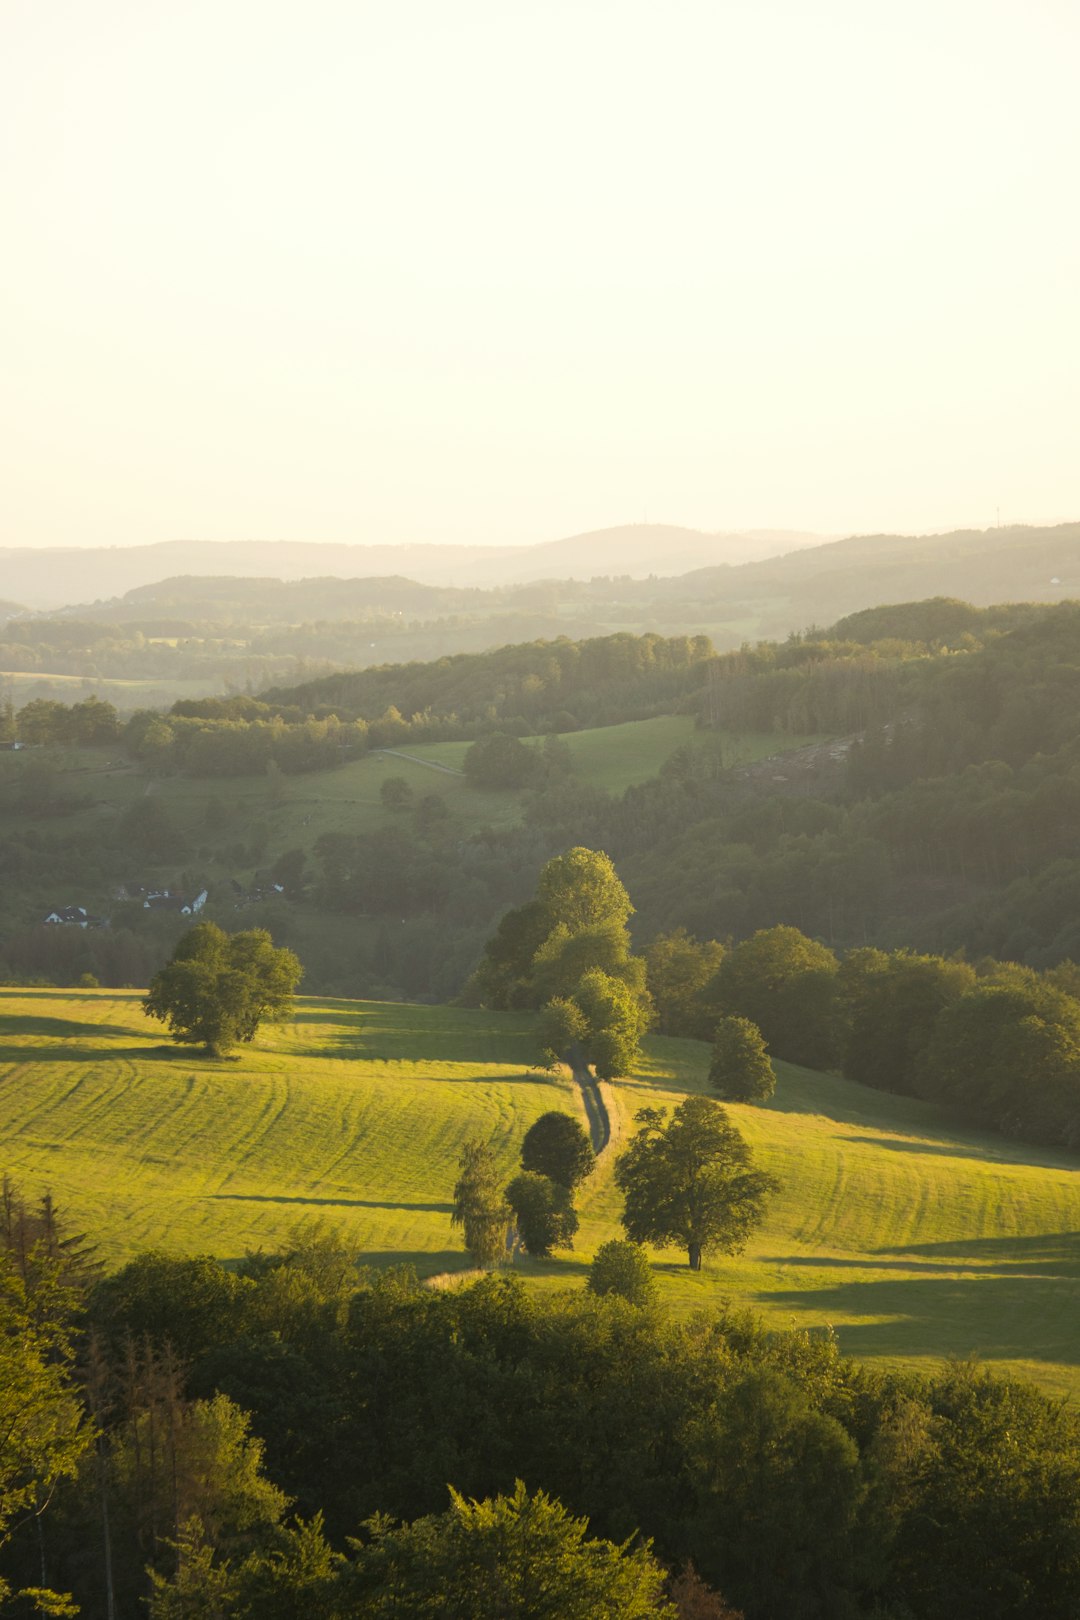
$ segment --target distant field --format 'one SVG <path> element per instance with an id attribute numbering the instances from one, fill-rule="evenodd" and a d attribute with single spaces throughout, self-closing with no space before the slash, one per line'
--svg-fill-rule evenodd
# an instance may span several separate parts
<path id="1" fill-rule="evenodd" d="M 281 1241 L 295 1220 L 320 1214 L 351 1230 L 376 1264 L 409 1260 L 426 1274 L 465 1265 L 447 1213 L 461 1142 L 477 1131 L 492 1140 L 508 1173 L 527 1125 L 548 1107 L 577 1111 L 577 1096 L 563 1080 L 529 1075 L 533 1053 L 530 1017 L 369 1003 L 304 1000 L 294 1025 L 266 1032 L 233 1063 L 166 1048 L 130 993 L 0 990 L 0 1166 L 34 1191 L 47 1185 L 114 1261 L 150 1243 L 178 1252 L 208 1250 L 228 1258 Z M 731 1112 L 784 1186 L 747 1254 L 692 1275 L 673 1251 L 655 1256 L 663 1294 L 677 1311 L 728 1299 L 752 1306 L 778 1325 L 835 1326 L 843 1349 L 863 1357 L 907 1365 L 973 1351 L 1064 1393 L 1080 1392 L 1080 1158 L 1031 1149 L 951 1125 L 935 1108 L 781 1064 L 778 1096 L 768 1108 L 733 1107 Z M 703 1086 L 707 1053 L 699 1043 L 655 1038 L 641 1073 L 614 1088 L 615 1127 L 631 1130 L 633 1111 L 646 1104 L 670 1105 Z M 607 1159 L 584 1193 L 578 1249 L 547 1264 L 518 1262 L 536 1287 L 580 1286 L 594 1247 L 617 1232 L 618 1202 Z"/>
<path id="2" fill-rule="evenodd" d="M 577 778 L 589 785 L 616 794 L 656 776 L 675 750 L 695 739 L 695 724 L 690 716 L 664 716 L 562 735 L 562 739 L 572 754 Z M 720 740 L 726 764 L 744 764 L 769 755 L 787 751 L 821 739 L 813 736 L 788 736 L 771 733 L 711 733 Z M 414 746 L 403 744 L 401 752 L 413 759 L 461 770 L 469 742 L 447 742 Z"/>
<path id="3" fill-rule="evenodd" d="M 41 697 L 66 703 L 80 701 L 91 693 L 125 711 L 148 707 L 165 707 L 182 698 L 200 698 L 219 694 L 222 683 L 220 677 L 187 680 L 169 679 L 114 679 L 39 672 L 0 672 L 0 679 L 9 690 L 17 707 L 33 698 Z"/>

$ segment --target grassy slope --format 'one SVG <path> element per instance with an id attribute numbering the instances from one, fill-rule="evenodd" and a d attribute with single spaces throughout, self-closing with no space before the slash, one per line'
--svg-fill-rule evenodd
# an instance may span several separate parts
<path id="1" fill-rule="evenodd" d="M 576 1096 L 562 1080 L 527 1077 L 532 1050 L 528 1017 L 379 1004 L 304 1001 L 295 1025 L 267 1032 L 236 1062 L 209 1062 L 162 1046 L 128 993 L 0 990 L 0 1166 L 33 1190 L 48 1186 L 115 1259 L 148 1244 L 236 1256 L 250 1246 L 275 1244 L 297 1218 L 321 1213 L 350 1228 L 375 1261 L 409 1259 L 427 1273 L 465 1264 L 447 1217 L 461 1140 L 478 1131 L 491 1137 L 509 1173 L 524 1130 L 547 1107 L 577 1110 Z M 1062 1391 L 1080 1391 L 1080 1160 L 957 1129 L 929 1106 L 876 1093 L 837 1079 L 780 1064 L 779 1094 L 768 1109 L 733 1108 L 731 1112 L 783 1184 L 766 1224 L 743 1257 L 721 1259 L 694 1277 L 671 1251 L 656 1257 L 664 1295 L 677 1310 L 729 1298 L 752 1305 L 778 1324 L 835 1325 L 843 1348 L 862 1356 L 907 1362 L 976 1350 Z M 615 1089 L 616 1124 L 626 1130 L 637 1106 L 672 1103 L 704 1084 L 706 1050 L 696 1043 L 655 1038 L 640 1074 Z M 617 1232 L 618 1203 L 607 1160 L 584 1191 L 579 1249 L 550 1263 L 518 1262 L 537 1287 L 579 1285 L 595 1245 Z"/>
<path id="2" fill-rule="evenodd" d="M 681 746 L 694 740 L 695 724 L 690 716 L 665 716 L 566 734 L 561 738 L 570 750 L 579 781 L 614 794 L 657 775 L 667 759 Z M 769 733 L 717 733 L 722 742 L 725 762 L 734 765 L 795 748 L 818 738 L 785 736 Z M 470 743 L 466 742 L 450 742 L 415 746 L 404 744 L 401 751 L 413 758 L 435 762 L 460 771 Z"/>

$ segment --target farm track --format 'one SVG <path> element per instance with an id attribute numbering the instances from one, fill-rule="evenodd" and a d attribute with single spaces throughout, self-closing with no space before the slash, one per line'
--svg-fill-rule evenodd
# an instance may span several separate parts
<path id="1" fill-rule="evenodd" d="M 574 1081 L 580 1088 L 589 1128 L 590 1138 L 594 1152 L 598 1155 L 608 1146 L 611 1139 L 611 1122 L 601 1091 L 599 1082 L 593 1077 L 586 1066 L 574 1066 L 572 1072 Z"/>
<path id="2" fill-rule="evenodd" d="M 427 760 L 398 750 L 386 749 L 379 749 L 372 752 L 399 759 L 459 778 L 463 778 L 465 773 L 462 771 L 435 761 Z"/>

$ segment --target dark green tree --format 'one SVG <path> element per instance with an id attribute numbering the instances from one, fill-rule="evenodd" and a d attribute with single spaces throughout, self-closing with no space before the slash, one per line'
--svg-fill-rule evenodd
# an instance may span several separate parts
<path id="1" fill-rule="evenodd" d="M 272 869 L 275 880 L 282 884 L 287 894 L 291 896 L 297 895 L 303 888 L 306 863 L 306 853 L 302 848 L 296 847 L 288 850 L 278 857 Z"/>
<path id="2" fill-rule="evenodd" d="M 754 1617 L 781 1615 L 789 1620 L 816 1620 L 846 1612 L 858 1511 L 864 1487 L 857 1445 L 836 1417 L 815 1409 L 804 1388 L 778 1368 L 763 1366 L 749 1369 L 729 1387 L 703 1425 L 700 1442 L 703 1467 L 699 1476 L 698 1526 L 709 1549 L 705 1574 Z"/>
<path id="3" fill-rule="evenodd" d="M 577 1119 L 561 1111 L 553 1110 L 541 1115 L 527 1131 L 522 1144 L 521 1163 L 524 1170 L 535 1172 L 560 1184 L 571 1192 L 593 1172 L 596 1160 L 589 1137 Z"/>
<path id="4" fill-rule="evenodd" d="M 413 800 L 413 789 L 404 777 L 397 775 L 385 778 L 380 787 L 380 799 L 385 808 L 393 810 L 402 810 L 411 805 Z"/>
<path id="5" fill-rule="evenodd" d="M 540 1047 L 546 1062 L 552 1066 L 571 1060 L 586 1038 L 589 1029 L 584 1014 L 575 1001 L 569 998 L 556 998 L 541 1008 L 538 1033 Z"/>
<path id="6" fill-rule="evenodd" d="M 468 1502 L 452 1490 L 450 1510 L 395 1530 L 382 1520 L 370 1526 L 371 1540 L 355 1548 L 353 1566 L 342 1586 L 358 1605 L 345 1611 L 378 1620 L 407 1615 L 413 1620 L 447 1620 L 451 1615 L 483 1620 L 676 1620 L 675 1607 L 663 1600 L 664 1575 L 651 1555 L 650 1544 L 617 1544 L 587 1537 L 587 1520 L 572 1518 L 558 1502 L 539 1491 L 531 1496 L 519 1480 L 512 1495 Z"/>
<path id="7" fill-rule="evenodd" d="M 465 998 L 470 1005 L 484 1005 L 499 1010 L 530 1005 L 532 994 L 528 984 L 534 958 L 552 928 L 552 920 L 546 907 L 536 899 L 504 913 L 494 934 L 485 947 L 484 956 L 467 988 Z"/>
<path id="8" fill-rule="evenodd" d="M 570 1190 L 543 1174 L 525 1170 L 512 1180 L 506 1191 L 506 1197 L 514 1216 L 519 1236 L 527 1252 L 535 1258 L 546 1258 L 554 1248 L 572 1248 L 574 1236 L 578 1227 L 578 1219 L 573 1207 Z"/>
<path id="9" fill-rule="evenodd" d="M 772 1175 L 754 1168 L 750 1149 L 719 1104 L 706 1097 L 688 1097 L 667 1120 L 667 1109 L 641 1109 L 635 1117 L 641 1128 L 615 1164 L 615 1179 L 626 1200 L 622 1222 L 630 1240 L 662 1247 L 685 1246 L 691 1269 L 700 1270 L 704 1252 L 738 1253 L 764 1215 L 766 1197 L 779 1186 Z"/>
<path id="10" fill-rule="evenodd" d="M 748 1019 L 730 1015 L 720 1019 L 716 1025 L 708 1079 L 711 1089 L 726 1101 L 759 1103 L 766 1101 L 775 1091 L 776 1075 L 760 1030 Z"/>
<path id="11" fill-rule="evenodd" d="M 275 947 L 267 930 L 249 930 L 230 935 L 212 922 L 201 922 L 183 936 L 170 962 L 154 976 L 142 1005 L 149 1016 L 165 1022 L 178 1043 L 205 1045 L 212 1054 L 225 1054 L 238 1043 L 252 1041 L 262 1020 L 281 1022 L 291 1016 L 294 993 L 303 969 L 291 950 Z"/>
<path id="12" fill-rule="evenodd" d="M 500 732 L 493 732 L 477 740 L 465 753 L 464 768 L 466 777 L 472 786 L 487 789 L 513 789 L 530 785 L 538 780 L 544 771 L 539 751 L 521 742 L 519 738 Z"/>
<path id="13" fill-rule="evenodd" d="M 829 1067 L 834 1054 L 833 1004 L 834 982 L 838 965 L 834 952 L 792 927 L 781 925 L 758 931 L 726 954 L 716 978 L 722 1011 L 750 1019 L 761 1031 L 771 1051 L 783 1059 L 817 1068 Z"/>
<path id="14" fill-rule="evenodd" d="M 865 949 L 852 952 L 841 966 L 837 981 L 846 1017 L 842 1072 L 850 1078 L 885 1091 L 912 1094 L 940 1014 L 976 985 L 975 971 L 966 964 L 900 950 L 889 955 Z"/>
<path id="15" fill-rule="evenodd" d="M 606 1242 L 598 1249 L 591 1264 L 586 1285 L 589 1291 L 599 1296 L 611 1294 L 624 1299 L 635 1306 L 645 1306 L 654 1302 L 657 1294 L 657 1286 L 647 1254 L 641 1244 L 626 1240 L 613 1239 Z"/>
<path id="16" fill-rule="evenodd" d="M 572 932 L 565 924 L 556 924 L 537 951 L 531 966 L 530 977 L 535 1004 L 540 1005 L 554 998 L 574 995 L 585 973 L 596 969 L 627 984 L 641 1002 L 646 999 L 646 967 L 643 958 L 631 955 L 629 937 L 625 924 L 611 920 L 606 923 Z"/>
<path id="17" fill-rule="evenodd" d="M 38 1254 L 31 1256 L 32 1284 L 21 1275 L 14 1254 L 0 1249 L 0 1551 L 4 1548 L 17 1526 L 40 1518 L 50 1505 L 60 1481 L 74 1476 L 91 1437 L 74 1383 L 72 1335 L 77 1298 L 61 1283 L 62 1269 L 59 1260 L 50 1261 L 37 1244 Z M 8 1609 L 5 1599 L 12 1598 L 11 1585 L 0 1575 L 0 1605 L 5 1613 L 74 1614 L 56 1595 L 41 1590 L 39 1607 L 26 1592 L 26 1608 Z"/>
<path id="18" fill-rule="evenodd" d="M 981 982 L 941 1011 L 920 1067 L 916 1088 L 923 1096 L 980 1116 L 1008 1134 L 1080 1145 L 1080 1003 L 1025 970 L 1000 971 L 994 980 Z"/>
<path id="19" fill-rule="evenodd" d="M 662 1033 L 708 1039 L 716 1018 L 715 1009 L 710 1009 L 708 991 L 718 972 L 724 956 L 724 946 L 714 940 L 698 942 L 683 926 L 671 932 L 656 936 L 646 951 L 648 987 L 656 1010 L 657 1026 Z"/>

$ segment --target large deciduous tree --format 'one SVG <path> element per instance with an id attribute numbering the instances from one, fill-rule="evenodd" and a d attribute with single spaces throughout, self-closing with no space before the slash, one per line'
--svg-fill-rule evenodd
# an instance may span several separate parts
<path id="1" fill-rule="evenodd" d="M 537 749 L 521 742 L 520 738 L 501 732 L 493 732 L 479 739 L 467 750 L 464 760 L 464 772 L 470 784 L 479 788 L 496 789 L 512 789 L 532 784 L 538 780 L 543 770 L 542 757 Z"/>
<path id="2" fill-rule="evenodd" d="M 211 1053 L 224 1054 L 240 1042 L 251 1042 L 262 1020 L 281 1022 L 292 1012 L 294 992 L 303 971 L 293 951 L 275 947 L 267 930 L 249 930 L 230 935 L 212 922 L 202 922 L 185 934 L 176 947 L 171 961 L 154 976 L 142 1006 L 148 1015 L 167 1024 L 174 1040 L 183 1044 L 204 1044 Z"/>
<path id="3" fill-rule="evenodd" d="M 941 1011 L 915 1080 L 921 1095 L 980 1115 L 1005 1132 L 1050 1142 L 1063 1141 L 1073 1147 L 1080 1145 L 1080 1003 L 1021 968 L 1000 972 L 994 981 L 981 982 Z"/>
<path id="4" fill-rule="evenodd" d="M 548 861 L 541 873 L 537 888 L 537 899 L 547 909 L 553 927 L 560 923 L 573 933 L 611 923 L 626 924 L 634 909 L 609 857 L 605 853 L 578 846 Z"/>
<path id="5" fill-rule="evenodd" d="M 635 1115 L 641 1129 L 615 1164 L 615 1179 L 626 1200 L 622 1222 L 630 1240 L 662 1247 L 685 1247 L 691 1269 L 700 1270 L 704 1252 L 737 1253 L 763 1217 L 766 1197 L 779 1185 L 772 1175 L 754 1168 L 750 1149 L 721 1106 L 707 1097 L 689 1097 L 667 1118 L 667 1109 L 642 1109 Z"/>
<path id="6" fill-rule="evenodd" d="M 780 1058 L 814 1067 L 828 1067 L 832 1060 L 834 1045 L 833 1014 L 834 983 L 838 965 L 835 953 L 793 927 L 781 925 L 758 931 L 724 956 L 716 981 L 721 1011 L 748 1018 L 759 1027 L 771 1050 Z"/>
<path id="7" fill-rule="evenodd" d="M 543 1175 L 572 1191 L 591 1174 L 595 1166 L 595 1155 L 588 1136 L 578 1120 L 558 1109 L 542 1114 L 527 1131 L 522 1144 L 521 1161 L 523 1169 Z"/>
<path id="8" fill-rule="evenodd" d="M 900 950 L 889 955 L 865 946 L 848 954 L 837 975 L 838 1009 L 841 1013 L 843 1072 L 847 1077 L 886 1091 L 912 1094 L 941 1013 L 976 985 L 976 971 L 965 963 Z"/>

